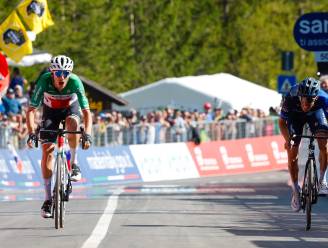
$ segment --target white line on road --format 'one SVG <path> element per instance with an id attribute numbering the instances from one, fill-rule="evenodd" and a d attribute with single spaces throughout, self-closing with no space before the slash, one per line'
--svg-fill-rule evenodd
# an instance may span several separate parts
<path id="1" fill-rule="evenodd" d="M 109 198 L 107 202 L 107 205 L 103 213 L 93 231 L 89 237 L 84 243 L 82 247 L 83 248 L 94 248 L 98 247 L 101 242 L 105 237 L 107 233 L 110 223 L 116 208 L 119 196 L 122 192 L 122 189 L 118 189 L 113 192 L 113 193 Z"/>

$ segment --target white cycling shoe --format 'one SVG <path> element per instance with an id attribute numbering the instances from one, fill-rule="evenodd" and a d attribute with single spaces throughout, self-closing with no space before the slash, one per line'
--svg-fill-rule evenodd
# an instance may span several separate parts
<path id="1" fill-rule="evenodd" d="M 318 194 L 321 195 L 327 195 L 328 193 L 328 187 L 327 182 L 324 181 L 323 180 L 319 186 L 319 190 Z"/>

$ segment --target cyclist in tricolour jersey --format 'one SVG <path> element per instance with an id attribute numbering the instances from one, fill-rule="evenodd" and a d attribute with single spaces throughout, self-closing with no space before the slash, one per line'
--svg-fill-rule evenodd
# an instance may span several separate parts
<path id="1" fill-rule="evenodd" d="M 33 145 L 33 141 L 36 137 L 34 120 L 36 111 L 43 104 L 42 128 L 49 130 L 58 130 L 61 121 L 65 119 L 66 130 L 71 131 L 76 131 L 78 130 L 82 114 L 86 133 L 84 149 L 88 149 L 92 143 L 90 133 L 91 135 L 92 121 L 88 101 L 86 97 L 83 85 L 78 76 L 72 73 L 73 67 L 73 61 L 68 57 L 63 55 L 59 55 L 51 58 L 50 71 L 43 74 L 38 80 L 32 96 L 30 100 L 29 107 L 27 113 L 27 125 L 29 136 L 27 143 L 31 149 Z M 54 158 L 53 154 L 56 140 L 56 134 L 48 133 L 40 136 L 42 140 L 42 162 L 41 160 L 42 174 L 44 179 L 45 199 L 41 209 L 41 213 L 42 217 L 47 218 L 51 217 L 51 186 L 52 166 Z M 71 181 L 77 181 L 81 179 L 80 167 L 77 164 L 77 149 L 79 142 L 79 136 L 74 134 L 68 134 L 68 140 L 71 156 Z"/>
<path id="2" fill-rule="evenodd" d="M 296 138 L 290 143 L 290 139 L 293 134 L 302 135 L 304 124 L 308 124 L 312 133 L 320 135 L 327 135 L 328 127 L 327 119 L 325 113 L 328 108 L 328 95 L 320 89 L 320 85 L 319 81 L 313 78 L 309 77 L 291 88 L 290 92 L 283 98 L 282 107 L 279 122 L 279 126 L 282 134 L 285 140 L 285 148 L 287 149 L 288 159 L 288 166 L 292 184 L 292 195 L 291 206 L 294 211 L 297 212 L 301 209 L 300 196 L 300 188 L 298 184 L 298 151 L 301 138 Z M 327 139 L 317 139 L 319 150 L 320 174 L 320 185 L 319 194 L 327 194 L 328 192 L 326 183 L 324 177 L 327 166 Z"/>

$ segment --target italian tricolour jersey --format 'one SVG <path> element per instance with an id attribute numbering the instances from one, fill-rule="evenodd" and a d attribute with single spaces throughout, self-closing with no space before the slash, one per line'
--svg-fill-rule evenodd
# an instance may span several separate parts
<path id="1" fill-rule="evenodd" d="M 77 101 L 82 109 L 89 109 L 89 104 L 85 94 L 85 92 L 82 81 L 80 80 L 78 76 L 72 73 L 70 74 L 68 82 L 64 89 L 62 91 L 58 91 L 53 85 L 52 79 L 51 72 L 47 72 L 41 76 L 37 82 L 36 87 L 30 100 L 30 106 L 33 107 L 38 108 L 42 103 L 50 108 L 57 109 L 62 109 L 66 108 L 70 106 Z"/>

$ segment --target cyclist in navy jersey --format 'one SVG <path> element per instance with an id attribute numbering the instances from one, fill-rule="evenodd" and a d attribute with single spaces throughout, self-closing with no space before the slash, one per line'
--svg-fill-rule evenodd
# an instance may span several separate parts
<path id="1" fill-rule="evenodd" d="M 279 126 L 282 134 L 285 140 L 285 148 L 287 149 L 288 159 L 288 167 L 292 183 L 292 195 L 291 206 L 294 211 L 297 212 L 301 209 L 300 198 L 300 187 L 298 184 L 298 151 L 301 138 L 296 138 L 290 143 L 290 138 L 293 134 L 300 135 L 303 133 L 303 128 L 306 123 L 308 124 L 312 133 L 319 135 L 327 135 L 328 131 L 328 125 L 326 115 L 326 111 L 328 114 L 328 95 L 320 89 L 320 82 L 313 78 L 309 77 L 291 88 L 290 92 L 283 98 L 281 112 L 279 122 Z M 320 182 L 319 194 L 327 194 L 328 191 L 324 176 L 327 166 L 327 139 L 318 139 L 319 152 L 320 172 L 319 182 Z"/>

